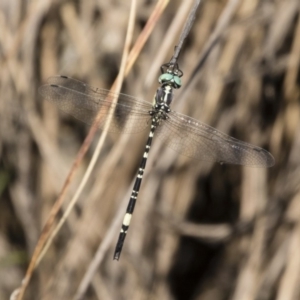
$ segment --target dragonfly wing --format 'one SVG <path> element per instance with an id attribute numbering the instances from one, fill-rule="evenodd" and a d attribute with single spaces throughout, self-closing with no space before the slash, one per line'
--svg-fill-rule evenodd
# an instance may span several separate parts
<path id="1" fill-rule="evenodd" d="M 164 136 L 163 137 L 169 147 L 180 153 L 189 157 L 205 161 L 245 165 L 249 165 L 261 167 L 270 167 L 274 165 L 274 158 L 270 153 L 263 149 L 258 147 L 241 141 L 231 137 L 197 120 L 182 114 L 173 111 L 169 113 L 169 117 L 158 129 L 158 135 Z"/>
<path id="2" fill-rule="evenodd" d="M 98 114 L 100 118 L 99 128 L 103 126 L 108 118 L 112 118 L 109 131 L 118 132 L 128 132 L 132 133 L 141 131 L 148 128 L 150 116 L 149 112 L 152 108 L 151 104 L 125 94 L 116 94 L 104 89 L 94 88 L 74 79 L 63 76 L 55 76 L 48 79 L 47 83 L 39 88 L 39 93 L 47 100 L 56 104 L 63 111 L 72 115 L 78 119 L 88 124 L 92 124 Z"/>

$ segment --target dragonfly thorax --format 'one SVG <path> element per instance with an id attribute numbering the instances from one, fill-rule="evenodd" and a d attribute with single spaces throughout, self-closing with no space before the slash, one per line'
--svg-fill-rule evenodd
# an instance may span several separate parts
<path id="1" fill-rule="evenodd" d="M 154 102 L 154 109 L 157 111 L 170 112 L 170 106 L 172 102 L 173 98 L 173 93 L 172 88 L 170 85 L 167 85 L 159 87 L 155 95 Z"/>

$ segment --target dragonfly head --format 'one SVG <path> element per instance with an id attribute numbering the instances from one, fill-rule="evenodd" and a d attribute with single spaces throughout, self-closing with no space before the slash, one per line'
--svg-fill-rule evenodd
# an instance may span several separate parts
<path id="1" fill-rule="evenodd" d="M 181 80 L 179 76 L 173 73 L 164 73 L 162 74 L 161 74 L 158 80 L 161 85 L 166 86 L 164 85 L 169 85 L 176 89 L 180 88 L 181 86 Z"/>

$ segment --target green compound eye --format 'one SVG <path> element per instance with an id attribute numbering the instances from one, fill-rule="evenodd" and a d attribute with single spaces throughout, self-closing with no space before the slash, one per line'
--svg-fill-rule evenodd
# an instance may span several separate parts
<path id="1" fill-rule="evenodd" d="M 167 81 L 171 81 L 173 78 L 173 74 L 165 73 L 161 75 L 160 75 L 159 79 L 159 83 L 163 83 Z"/>
<path id="2" fill-rule="evenodd" d="M 172 83 L 174 88 L 180 88 L 181 86 L 181 80 L 179 76 L 169 73 L 165 73 L 161 75 L 160 75 L 159 79 L 159 83 L 163 84 L 164 83 L 168 82 Z"/>
<path id="3" fill-rule="evenodd" d="M 180 77 L 175 75 L 174 77 L 174 81 L 177 86 L 177 88 L 181 87 L 181 83 L 182 85 Z"/>

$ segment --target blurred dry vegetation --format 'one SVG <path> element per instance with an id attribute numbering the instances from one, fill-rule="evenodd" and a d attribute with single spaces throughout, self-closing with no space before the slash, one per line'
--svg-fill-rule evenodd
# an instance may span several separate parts
<path id="1" fill-rule="evenodd" d="M 274 168 L 264 169 L 196 162 L 179 155 L 165 147 L 163 140 L 154 140 L 135 212 L 120 261 L 113 261 L 112 257 L 119 227 L 83 299 L 184 299 L 219 300 L 270 299 L 291 300 L 300 298 L 300 154 L 299 91 L 300 33 L 299 0 L 227 0 L 203 0 L 194 25 L 179 60 L 183 73 L 183 86 L 193 78 L 192 86 L 182 94 L 178 91 L 173 108 L 200 120 L 234 137 L 265 148 L 274 155 L 276 162 Z M 109 88 L 118 73 L 130 8 L 130 1 L 115 0 L 39 1 L 1 0 L 0 5 L 0 231 L 0 299 L 6 299 L 20 284 L 42 228 L 57 197 L 78 150 L 88 130 L 87 126 L 60 111 L 53 105 L 42 100 L 36 90 L 50 75 L 63 74 L 102 88 Z M 127 200 L 147 135 L 143 134 L 120 136 L 108 135 L 94 171 L 75 208 L 34 274 L 24 299 L 72 299 L 99 245 L 103 240 L 121 203 Z M 151 101 L 156 88 L 160 64 L 168 62 L 180 32 L 176 31 L 167 36 L 169 26 L 181 11 L 185 1 L 171 0 L 123 85 L 122 92 Z M 223 13 L 234 1 L 238 4 L 203 67 L 195 71 L 201 53 Z M 139 0 L 133 38 L 134 42 L 151 14 L 157 1 Z M 74 193 L 95 147 L 94 142 L 73 181 L 67 199 Z M 168 50 L 159 48 L 167 37 L 171 41 Z"/>

